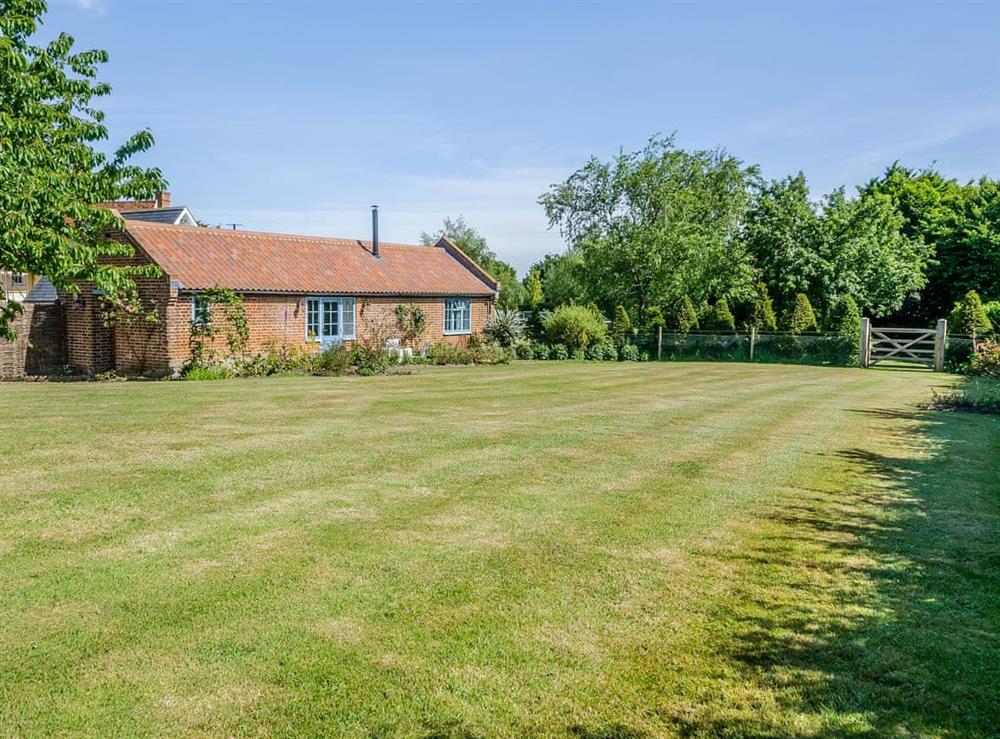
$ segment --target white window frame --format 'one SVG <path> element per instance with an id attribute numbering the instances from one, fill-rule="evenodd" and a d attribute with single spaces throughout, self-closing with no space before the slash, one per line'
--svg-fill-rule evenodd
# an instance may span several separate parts
<path id="1" fill-rule="evenodd" d="M 328 345 L 337 344 L 343 341 L 356 339 L 356 298 L 347 296 L 311 296 L 306 298 L 306 341 Z M 336 319 L 337 333 L 327 336 L 323 336 L 327 313 L 326 305 L 336 304 Z M 315 309 L 316 323 L 310 322 L 310 314 Z"/>
<path id="2" fill-rule="evenodd" d="M 25 287 L 27 284 L 27 277 L 25 273 L 21 272 L 11 272 L 11 285 L 14 287 Z"/>
<path id="3" fill-rule="evenodd" d="M 449 298 L 444 301 L 444 335 L 468 335 L 472 333 L 472 309 L 471 298 Z M 460 321 L 460 326 L 456 329 L 455 324 L 456 319 Z"/>
<path id="4" fill-rule="evenodd" d="M 191 306 L 191 325 L 204 325 L 210 319 L 211 305 L 207 298 L 201 295 L 196 294 L 192 295 Z M 202 306 L 199 310 L 199 305 Z"/>

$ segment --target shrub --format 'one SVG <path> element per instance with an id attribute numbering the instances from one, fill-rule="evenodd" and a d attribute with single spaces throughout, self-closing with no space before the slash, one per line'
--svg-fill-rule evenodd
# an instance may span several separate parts
<path id="1" fill-rule="evenodd" d="M 777 328 L 777 320 L 772 301 L 769 295 L 768 289 L 766 283 L 760 282 L 757 286 L 757 293 L 753 302 L 751 316 L 749 323 L 750 326 L 755 327 L 760 331 L 775 331 Z"/>
<path id="2" fill-rule="evenodd" d="M 564 344 L 555 344 L 551 347 L 550 354 L 550 359 L 557 360 L 565 360 L 569 359 L 569 352 L 567 348 Z"/>
<path id="3" fill-rule="evenodd" d="M 618 361 L 618 349 L 611 343 L 609 342 L 602 345 L 603 355 L 603 361 Z"/>
<path id="4" fill-rule="evenodd" d="M 960 302 L 956 303 L 949 317 L 949 322 L 954 332 L 975 335 L 989 333 L 992 329 L 992 324 L 985 310 L 980 297 L 977 291 L 971 289 Z"/>
<path id="5" fill-rule="evenodd" d="M 518 359 L 527 360 L 535 359 L 535 348 L 530 342 L 522 341 L 515 346 L 515 353 Z"/>
<path id="6" fill-rule="evenodd" d="M 503 364 L 510 362 L 514 355 L 514 349 L 485 344 L 463 346 L 443 341 L 434 344 L 427 350 L 427 362 L 438 365 Z"/>
<path id="7" fill-rule="evenodd" d="M 794 306 L 787 316 L 785 322 L 787 330 L 793 334 L 799 334 L 812 331 L 818 331 L 818 326 L 814 311 L 807 296 L 803 293 L 798 293 L 795 298 Z"/>
<path id="8" fill-rule="evenodd" d="M 639 362 L 646 362 L 650 361 L 650 353 L 647 351 L 642 351 L 639 356 Z"/>
<path id="9" fill-rule="evenodd" d="M 602 345 L 598 344 L 592 344 L 586 349 L 585 356 L 586 360 L 598 361 L 602 360 L 604 349 Z"/>
<path id="10" fill-rule="evenodd" d="M 502 347 L 514 347 L 524 336 L 526 326 L 525 322 L 519 311 L 498 309 L 486 321 L 483 328 L 483 333 L 489 340 Z"/>
<path id="11" fill-rule="evenodd" d="M 1000 413 L 1000 381 L 985 377 L 974 377 L 967 380 L 959 389 L 941 394 L 934 390 L 933 406 L 941 408 L 967 410 L 983 412 Z"/>
<path id="12" fill-rule="evenodd" d="M 216 380 L 229 379 L 235 376 L 234 372 L 226 366 L 214 364 L 210 365 L 206 364 L 195 364 L 186 368 L 182 374 L 184 380 L 200 381 L 205 380 Z"/>
<path id="13" fill-rule="evenodd" d="M 735 320 L 729 308 L 728 303 L 725 298 L 720 298 L 716 303 L 709 315 L 706 328 L 714 331 L 725 332 L 730 332 L 735 330 Z"/>
<path id="14" fill-rule="evenodd" d="M 977 351 L 973 354 L 969 362 L 971 374 L 1000 380 L 1000 343 L 994 340 L 988 339 L 980 344 Z"/>
<path id="15" fill-rule="evenodd" d="M 614 312 L 614 317 L 611 327 L 611 332 L 617 341 L 624 341 L 627 336 L 632 333 L 632 323 L 625 307 L 621 305 L 617 305 Z"/>
<path id="16" fill-rule="evenodd" d="M 315 374 L 322 375 L 343 375 L 351 370 L 353 361 L 352 350 L 342 345 L 337 345 L 330 347 L 316 355 L 312 360 L 312 369 Z"/>
<path id="17" fill-rule="evenodd" d="M 828 324 L 828 329 L 842 337 L 856 342 L 860 340 L 860 328 L 861 314 L 856 302 L 850 295 L 844 295 L 837 303 L 831 312 Z"/>
<path id="18" fill-rule="evenodd" d="M 378 374 L 383 374 L 388 370 L 389 364 L 388 354 L 379 348 L 371 347 L 364 344 L 355 344 L 351 349 L 349 355 L 350 363 L 358 374 L 368 376 Z"/>
<path id="19" fill-rule="evenodd" d="M 672 327 L 681 333 L 686 333 L 691 330 L 699 328 L 698 316 L 692 303 L 688 295 L 684 295 L 675 307 L 673 315 Z"/>
<path id="20" fill-rule="evenodd" d="M 663 313 L 660 307 L 656 306 L 650 306 L 645 309 L 643 318 L 645 328 L 650 331 L 654 332 L 665 325 L 665 321 Z"/>
<path id="21" fill-rule="evenodd" d="M 582 361 L 586 358 L 584 349 L 578 348 L 570 351 L 570 359 Z"/>
<path id="22" fill-rule="evenodd" d="M 619 357 L 621 361 L 639 361 L 640 357 L 639 350 L 635 345 L 627 344 L 621 347 Z"/>
<path id="23" fill-rule="evenodd" d="M 552 312 L 545 322 L 545 334 L 552 343 L 575 349 L 580 348 L 585 348 L 591 344 L 600 342 L 605 338 L 607 331 L 603 318 L 591 308 L 573 305 L 561 305 Z"/>

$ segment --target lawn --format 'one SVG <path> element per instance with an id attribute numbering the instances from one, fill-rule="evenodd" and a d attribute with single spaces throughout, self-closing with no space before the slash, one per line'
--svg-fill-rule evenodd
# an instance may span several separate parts
<path id="1" fill-rule="evenodd" d="M 288 378 L 196 383 L 0 384 L 0 470 L 0 735 L 120 735 L 575 736 L 579 737 L 924 735 L 993 736 L 1000 725 L 1000 416 L 920 410 L 919 404 L 950 378 L 923 372 L 718 363 L 620 364 L 560 362 L 493 368 L 423 368 L 413 375 L 375 378 Z"/>

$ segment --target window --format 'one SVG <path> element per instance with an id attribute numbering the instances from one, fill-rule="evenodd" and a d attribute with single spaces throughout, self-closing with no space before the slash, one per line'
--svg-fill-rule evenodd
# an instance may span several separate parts
<path id="1" fill-rule="evenodd" d="M 355 338 L 355 298 L 349 297 L 334 297 L 330 298 L 307 298 L 306 315 L 306 335 L 307 341 L 317 341 L 327 345 Z"/>
<path id="2" fill-rule="evenodd" d="M 468 299 L 446 299 L 445 304 L 444 329 L 444 334 L 466 334 L 471 333 L 471 301 Z"/>
<path id="3" fill-rule="evenodd" d="M 12 286 L 17 287 L 23 287 L 26 282 L 25 273 L 15 272 L 11 274 L 11 278 Z"/>
<path id="4" fill-rule="evenodd" d="M 207 324 L 210 318 L 210 308 L 209 301 L 203 296 L 195 295 L 192 299 L 192 316 L 191 320 L 193 325 L 203 325 Z"/>

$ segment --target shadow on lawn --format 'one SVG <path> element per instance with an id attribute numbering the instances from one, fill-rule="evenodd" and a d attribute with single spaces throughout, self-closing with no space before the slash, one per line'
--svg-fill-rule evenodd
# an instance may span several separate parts
<path id="1" fill-rule="evenodd" d="M 734 600 L 723 606 L 720 616 L 736 626 L 718 649 L 750 689 L 775 701 L 735 708 L 710 700 L 717 708 L 697 717 L 674 717 L 673 724 L 682 735 L 769 736 L 913 735 L 998 736 L 1000 725 L 1000 561 L 1000 420 L 967 414 L 930 412 L 858 411 L 878 422 L 904 455 L 908 447 L 924 455 L 889 457 L 868 449 L 845 449 L 833 455 L 850 476 L 849 493 L 805 490 L 795 502 L 762 515 L 752 549 L 722 554 L 736 565 L 747 581 Z"/>

